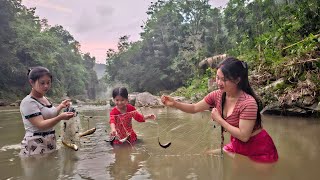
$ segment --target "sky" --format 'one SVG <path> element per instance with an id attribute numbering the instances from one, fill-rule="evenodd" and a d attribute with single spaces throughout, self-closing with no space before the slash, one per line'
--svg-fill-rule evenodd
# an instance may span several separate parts
<path id="1" fill-rule="evenodd" d="M 48 24 L 52 26 L 57 25 L 62 25 L 81 45 L 81 49 L 82 53 L 90 52 L 90 55 L 96 57 L 96 63 L 105 63 L 106 53 L 109 48 L 116 49 L 119 37 L 126 35 L 130 36 L 129 41 L 137 41 L 140 37 L 139 33 L 143 31 L 140 26 L 147 20 L 147 16 L 146 12 L 151 2 L 155 2 L 157 0 L 22 0 L 22 4 L 29 8 L 36 7 L 36 15 L 42 19 L 44 18 L 48 20 Z M 209 0 L 210 4 L 215 7 L 224 7 L 229 0 Z"/>

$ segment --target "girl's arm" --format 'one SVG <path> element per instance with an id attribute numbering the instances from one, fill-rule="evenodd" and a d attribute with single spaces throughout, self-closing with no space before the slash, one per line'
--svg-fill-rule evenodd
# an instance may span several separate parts
<path id="1" fill-rule="evenodd" d="M 127 113 L 129 113 L 131 117 L 132 116 L 136 121 L 141 122 L 145 122 L 145 118 L 141 113 L 137 111 L 135 107 L 130 104 L 127 104 Z"/>
<path id="2" fill-rule="evenodd" d="M 117 132 L 116 131 L 115 125 L 116 119 L 115 121 L 116 114 L 112 111 L 114 110 L 112 110 L 109 115 L 110 118 L 109 121 L 110 126 L 111 130 L 110 135 L 116 135 Z"/>
<path id="3" fill-rule="evenodd" d="M 146 119 L 142 114 L 135 110 L 133 116 L 134 119 L 139 122 L 145 122 L 145 118 Z"/>
<path id="4" fill-rule="evenodd" d="M 110 123 L 111 130 L 110 135 L 116 135 L 117 133 L 115 126 L 115 124 L 114 123 Z"/>

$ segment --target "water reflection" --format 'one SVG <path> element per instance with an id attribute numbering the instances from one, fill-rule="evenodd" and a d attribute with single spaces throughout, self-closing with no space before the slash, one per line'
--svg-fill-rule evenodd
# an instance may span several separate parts
<path id="1" fill-rule="evenodd" d="M 145 167 L 145 163 L 149 157 L 149 155 L 142 152 L 142 153 L 136 150 L 135 148 L 128 144 L 124 144 L 120 146 L 114 146 L 114 148 L 112 152 L 115 156 L 115 160 L 113 164 L 112 162 L 109 167 L 107 169 L 110 173 L 111 177 L 117 180 L 129 179 L 136 175 L 140 176 L 139 177 L 144 179 L 144 178 L 148 179 L 150 178 L 150 174 L 149 173 Z"/>
<path id="2" fill-rule="evenodd" d="M 0 111 L 0 160 L 0 179 L 94 179 L 199 179 L 245 180 L 250 179 L 290 179 L 295 180 L 304 179 L 317 180 L 319 174 L 318 165 L 320 161 L 320 119 L 313 119 L 273 116 L 263 116 L 263 126 L 270 134 L 274 141 L 279 153 L 279 161 L 269 167 L 261 164 L 256 164 L 245 157 L 238 155 L 232 158 L 225 155 L 224 158 L 204 154 L 204 150 L 220 148 L 220 135 L 219 128 L 213 128 L 214 123 L 210 119 L 210 113 L 187 114 L 170 108 L 154 109 L 140 109 L 145 114 L 155 113 L 159 119 L 155 122 L 145 123 L 133 123 L 134 128 L 142 142 L 135 145 L 114 148 L 104 141 L 108 138 L 109 125 L 108 120 L 108 110 L 81 112 L 85 117 L 92 116 L 90 123 L 85 119 L 81 119 L 81 127 L 85 129 L 94 127 L 98 128 L 95 133 L 80 139 L 79 151 L 74 151 L 58 144 L 59 148 L 55 153 L 42 157 L 32 157 L 28 159 L 22 159 L 18 156 L 21 140 L 24 134 L 23 124 L 18 110 Z M 172 142 L 171 146 L 165 149 L 160 147 L 157 140 L 158 135 L 162 143 Z M 57 125 L 57 137 L 62 133 Z M 225 143 L 229 142 L 229 137 L 226 133 Z"/>
<path id="3" fill-rule="evenodd" d="M 63 146 L 59 151 L 59 156 L 58 161 L 57 163 L 60 170 L 59 173 L 59 178 L 73 177 L 75 173 L 74 170 L 77 169 L 78 161 L 79 161 L 78 152 L 76 152 L 73 150 L 69 148 L 67 148 Z"/>
<path id="4" fill-rule="evenodd" d="M 23 169 L 23 173 L 20 179 L 32 180 L 39 179 L 66 179 L 75 176 L 75 171 L 77 164 L 78 158 L 77 154 L 73 151 L 64 147 L 53 153 L 42 155 L 38 155 L 30 157 L 20 157 L 21 161 L 21 168 Z"/>
<path id="5" fill-rule="evenodd" d="M 277 163 L 266 164 L 260 163 L 255 162 L 244 156 L 238 154 L 231 158 L 227 156 L 224 161 L 226 163 L 224 164 L 225 172 L 224 179 L 230 179 L 244 180 L 251 179 L 268 180 L 273 179 L 273 175 L 275 174 L 275 168 L 276 170 Z"/>
<path id="6" fill-rule="evenodd" d="M 21 166 L 23 170 L 22 180 L 23 179 L 29 180 L 38 179 L 54 179 L 58 177 L 59 177 L 60 171 L 60 167 L 56 165 L 60 163 L 57 157 L 58 156 L 58 152 L 54 152 L 54 153 L 44 155 L 40 155 L 31 157 L 21 157 Z"/>
<path id="7" fill-rule="evenodd" d="M 223 179 L 224 160 L 217 156 L 211 156 L 202 154 L 204 155 L 183 155 L 177 156 L 165 155 L 153 156 L 148 160 L 147 164 L 148 168 L 152 169 L 151 174 L 152 179 L 211 179 Z"/>

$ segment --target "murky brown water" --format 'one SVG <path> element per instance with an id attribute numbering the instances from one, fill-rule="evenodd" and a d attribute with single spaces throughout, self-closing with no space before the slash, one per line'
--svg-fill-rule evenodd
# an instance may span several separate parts
<path id="1" fill-rule="evenodd" d="M 138 135 L 140 141 L 133 146 L 128 145 L 114 148 L 104 141 L 108 138 L 105 130 L 109 131 L 108 118 L 108 110 L 85 111 L 80 113 L 82 130 L 88 129 L 88 116 L 93 116 L 89 124 L 89 128 L 96 127 L 97 131 L 92 135 L 81 138 L 79 151 L 74 151 L 61 146 L 56 152 L 45 157 L 40 157 L 21 159 L 18 155 L 20 148 L 20 142 L 24 134 L 23 124 L 18 109 L 0 108 L 0 179 L 80 179 L 185 179 L 221 179 L 225 180 L 270 179 L 283 179 L 298 180 L 303 179 L 314 180 L 319 178 L 320 146 L 320 119 L 300 118 L 272 116 L 264 116 L 264 126 L 272 137 L 278 149 L 280 159 L 274 166 L 266 166 L 254 163 L 242 156 L 230 157 L 226 155 L 222 158 L 218 156 L 211 156 L 203 153 L 206 149 L 219 148 L 220 144 L 220 128 L 213 128 L 214 123 L 209 120 L 209 112 L 194 114 L 188 114 L 177 110 L 164 108 L 160 109 L 139 109 L 145 114 L 155 113 L 158 118 L 157 123 L 152 122 L 140 123 L 134 121 L 134 128 Z M 158 145 L 158 134 L 162 144 L 172 142 L 171 146 L 165 150 Z M 61 132 L 60 127 L 56 125 L 57 135 Z M 226 142 L 230 141 L 229 136 L 225 135 Z"/>

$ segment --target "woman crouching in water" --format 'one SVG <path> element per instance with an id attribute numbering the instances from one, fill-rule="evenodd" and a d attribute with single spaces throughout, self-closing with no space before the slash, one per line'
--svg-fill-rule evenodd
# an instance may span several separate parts
<path id="1" fill-rule="evenodd" d="M 212 106 L 211 119 L 223 127 L 223 129 L 231 134 L 231 142 L 223 147 L 223 150 L 229 154 L 240 154 L 248 157 L 256 162 L 271 163 L 278 161 L 278 153 L 272 139 L 262 126 L 260 113 L 261 109 L 259 100 L 250 86 L 248 79 L 248 68 L 247 63 L 232 57 L 229 57 L 220 63 L 217 68 L 216 82 L 219 89 L 212 92 L 205 96 L 203 100 L 195 104 L 188 104 L 175 101 L 172 97 L 166 96 L 161 96 L 162 103 L 167 106 L 174 107 L 188 113 L 195 113 L 210 109 Z M 215 153 L 220 151 L 212 151 Z"/>

